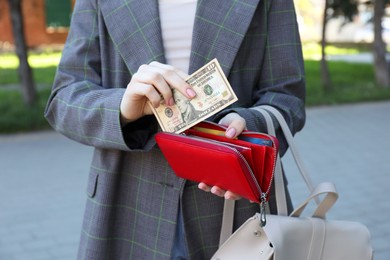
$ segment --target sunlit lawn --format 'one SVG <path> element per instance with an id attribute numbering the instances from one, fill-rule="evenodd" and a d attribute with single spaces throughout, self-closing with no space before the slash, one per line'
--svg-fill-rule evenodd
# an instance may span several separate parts
<path id="1" fill-rule="evenodd" d="M 37 84 L 52 84 L 57 66 L 59 62 L 61 56 L 61 52 L 52 52 L 48 53 L 31 53 L 29 56 L 29 63 L 33 70 L 34 79 Z M 19 82 L 17 70 L 19 63 L 17 56 L 12 53 L 5 54 L 0 54 L 0 86 L 4 84 L 16 84 Z"/>
<path id="2" fill-rule="evenodd" d="M 61 56 L 61 52 L 48 52 L 46 53 L 30 53 L 29 58 L 29 62 L 33 70 L 34 78 L 39 88 L 38 92 L 39 96 L 39 100 L 33 108 L 28 108 L 23 104 L 19 86 L 18 73 L 17 74 L 18 61 L 17 57 L 12 53 L 5 54 L 0 52 L 0 111 L 2 111 L 0 118 L 0 133 L 23 131 L 46 128 L 48 125 L 43 116 L 44 107 L 50 92 L 50 87 L 54 79 L 56 68 L 59 62 Z M 350 63 L 338 61 L 328 61 L 333 89 L 330 93 L 325 93 L 321 85 L 319 60 L 320 56 L 320 44 L 304 44 L 303 48 L 305 63 L 307 90 L 306 102 L 308 106 L 340 104 L 343 103 L 367 101 L 390 100 L 390 89 L 385 89 L 378 86 L 375 83 L 373 67 L 371 64 L 359 63 Z M 356 54 L 362 52 L 368 52 L 367 47 L 354 46 L 343 47 L 329 46 L 326 51 L 328 55 L 347 54 Z M 3 87 L 12 85 L 12 87 Z"/>
<path id="3" fill-rule="evenodd" d="M 53 81 L 55 73 L 61 54 L 60 52 L 52 52 L 48 53 L 31 53 L 29 56 L 29 63 L 32 68 L 35 81 L 39 87 L 37 91 L 38 95 L 38 100 L 33 107 L 27 107 L 24 105 L 20 89 L 17 69 L 19 64 L 17 57 L 13 54 L 0 54 L 0 109 L 1 113 L 0 120 L 0 133 L 10 133 L 14 132 L 27 131 L 49 128 L 47 121 L 43 117 L 43 111 L 50 93 L 50 87 Z M 11 85 L 11 88 L 5 87 Z"/>
<path id="4" fill-rule="evenodd" d="M 49 52 L 47 53 L 30 53 L 28 59 L 31 66 L 35 68 L 44 67 L 56 66 L 58 63 L 61 57 L 61 53 L 59 52 Z M 15 68 L 18 66 L 19 62 L 17 56 L 12 53 L 6 53 L 4 54 L 0 54 L 1 59 L 0 60 L 0 68 Z"/>
<path id="5" fill-rule="evenodd" d="M 324 91 L 319 77 L 320 73 L 320 66 L 319 61 L 311 60 L 306 60 L 305 63 L 307 89 L 306 102 L 307 106 L 326 105 L 360 102 L 390 100 L 390 89 L 382 88 L 375 84 L 374 73 L 372 65 L 364 63 L 352 63 L 337 61 L 328 62 L 330 72 L 333 90 L 328 93 Z"/>

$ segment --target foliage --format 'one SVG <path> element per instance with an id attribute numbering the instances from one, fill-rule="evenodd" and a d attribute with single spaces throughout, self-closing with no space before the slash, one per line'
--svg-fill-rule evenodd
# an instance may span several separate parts
<path id="1" fill-rule="evenodd" d="M 19 66 L 19 74 L 23 97 L 24 103 L 29 106 L 32 107 L 37 100 L 36 86 L 34 81 L 30 64 L 28 62 L 28 50 L 26 42 L 24 24 L 24 16 L 22 13 L 22 0 L 8 0 L 10 16 L 11 20 L 13 36 L 14 43 L 15 47 L 15 51 L 18 57 L 20 63 Z"/>
<path id="2" fill-rule="evenodd" d="M 17 58 L 12 54 L 0 54 L 0 111 L 2 111 L 0 118 L 0 133 L 7 133 L 36 130 L 50 128 L 43 116 L 45 106 L 50 93 L 50 86 L 54 78 L 56 68 L 61 54 L 55 51 L 54 53 L 30 54 L 29 62 L 32 66 L 35 79 L 40 87 L 38 93 L 39 101 L 31 108 L 27 108 L 24 104 L 18 87 L 17 70 Z M 320 46 L 317 44 L 310 44 L 303 47 L 304 52 L 307 88 L 307 95 L 306 102 L 308 106 L 327 105 L 367 101 L 390 100 L 390 90 L 381 88 L 375 84 L 373 69 L 373 64 L 339 62 L 333 61 L 329 61 L 329 68 L 331 73 L 334 86 L 333 91 L 329 93 L 324 93 L 320 83 L 319 61 L 312 59 L 318 57 Z M 328 46 L 327 52 L 330 54 L 359 53 L 367 49 L 363 46 L 357 45 L 355 46 Z"/>
<path id="3" fill-rule="evenodd" d="M 49 128 L 49 125 L 46 120 L 43 116 L 44 110 L 50 91 L 49 89 L 45 89 L 38 91 L 38 99 L 36 103 L 31 107 L 26 106 L 23 102 L 22 94 L 18 91 L 5 89 L 5 90 L 0 88 L 0 111 L 2 111 L 0 118 L 0 133 L 11 133 L 16 132 L 37 130 Z"/>
<path id="4" fill-rule="evenodd" d="M 358 0 L 327 0 L 329 5 L 328 4 L 328 8 L 332 11 L 330 16 L 333 17 L 342 16 L 349 20 L 350 21 L 352 21 L 353 17 L 358 13 Z"/>
<path id="5" fill-rule="evenodd" d="M 0 111 L 2 111 L 0 118 L 0 133 L 12 133 L 17 132 L 37 130 L 49 128 L 49 125 L 43 116 L 46 103 L 50 93 L 50 87 L 53 82 L 57 65 L 61 56 L 60 52 L 50 52 L 46 53 L 29 53 L 29 62 L 33 70 L 34 79 L 39 87 L 37 92 L 38 98 L 37 102 L 31 107 L 27 107 L 23 102 L 17 69 L 20 64 L 16 55 L 12 53 L 4 53 L 0 54 Z"/>

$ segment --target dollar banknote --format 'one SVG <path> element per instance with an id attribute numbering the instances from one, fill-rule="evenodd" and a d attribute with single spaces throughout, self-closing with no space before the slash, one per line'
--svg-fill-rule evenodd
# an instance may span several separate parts
<path id="1" fill-rule="evenodd" d="M 193 88 L 197 95 L 191 100 L 187 99 L 178 91 L 173 88 L 173 97 L 175 101 L 175 106 L 167 106 L 163 101 L 157 109 L 151 106 L 156 117 L 163 131 L 175 133 L 180 133 L 220 111 L 236 101 L 237 101 L 237 98 L 218 62 L 217 59 L 214 59 L 208 63 L 191 75 L 186 80 Z"/>

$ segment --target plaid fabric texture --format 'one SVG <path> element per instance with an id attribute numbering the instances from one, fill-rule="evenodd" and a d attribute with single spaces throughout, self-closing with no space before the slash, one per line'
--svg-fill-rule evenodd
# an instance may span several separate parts
<path id="1" fill-rule="evenodd" d="M 121 128 L 119 107 L 124 90 L 131 78 L 141 65 L 156 60 L 165 63 L 157 0 L 81 0 L 76 2 L 69 35 L 57 73 L 52 92 L 44 115 L 56 130 L 76 141 L 96 147 L 90 170 L 87 190 L 88 194 L 79 250 L 78 259 L 169 259 L 171 251 L 179 200 L 183 211 L 186 239 L 190 259 L 209 259 L 217 248 L 222 215 L 223 199 L 199 190 L 196 184 L 177 178 L 156 146 L 153 135 L 157 130 L 157 124 L 153 117 L 140 120 L 123 129 Z M 214 58 L 218 59 L 238 97 L 239 101 L 220 115 L 233 110 L 241 114 L 247 121 L 248 129 L 259 131 L 264 130 L 264 123 L 260 114 L 248 107 L 269 103 L 282 111 L 294 133 L 304 125 L 304 97 L 305 93 L 303 64 L 299 34 L 292 0 L 199 0 L 196 13 L 189 74 Z M 237 227 L 258 210 L 257 206 L 241 199 L 236 205 L 235 227 Z M 132 146 L 126 141 L 135 135 L 141 135 L 145 142 L 140 146 Z"/>

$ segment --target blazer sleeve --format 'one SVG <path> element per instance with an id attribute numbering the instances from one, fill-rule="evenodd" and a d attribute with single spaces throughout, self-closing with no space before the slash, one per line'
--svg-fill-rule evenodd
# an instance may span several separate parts
<path id="1" fill-rule="evenodd" d="M 96 1 L 92 0 L 76 1 L 72 19 L 70 30 L 57 71 L 51 94 L 48 101 L 45 112 L 45 117 L 55 130 L 72 139 L 84 144 L 100 148 L 130 150 L 126 142 L 132 130 L 136 131 L 136 127 L 126 126 L 126 134 L 120 123 L 120 104 L 125 88 L 102 87 L 101 76 L 102 71 L 99 38 L 99 13 Z M 143 118 L 141 123 L 148 124 L 149 118 Z"/>
<path id="2" fill-rule="evenodd" d="M 267 35 L 265 52 L 258 84 L 253 93 L 252 107 L 263 105 L 269 105 L 273 106 L 281 112 L 285 118 L 293 134 L 294 134 L 303 128 L 305 121 L 305 85 L 304 66 L 301 47 L 301 43 L 299 34 L 294 5 L 292 0 L 275 0 L 268 1 L 266 25 L 267 30 L 266 35 Z M 218 120 L 228 113 L 235 112 L 241 115 L 246 121 L 248 129 L 253 131 L 266 132 L 266 123 L 261 113 L 248 107 L 244 108 L 237 107 L 226 110 L 217 116 L 216 120 Z M 274 120 L 277 136 L 280 143 L 280 153 L 283 155 L 287 149 L 287 144 L 280 129 L 279 124 Z"/>

